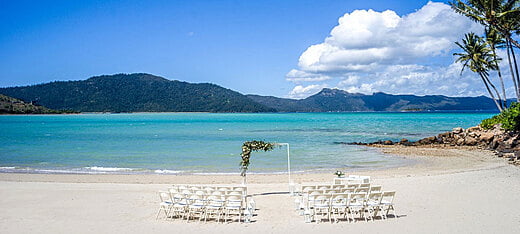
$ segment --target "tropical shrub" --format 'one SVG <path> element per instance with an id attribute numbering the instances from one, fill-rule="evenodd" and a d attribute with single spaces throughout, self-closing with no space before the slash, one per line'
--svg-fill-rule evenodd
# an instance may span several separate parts
<path id="1" fill-rule="evenodd" d="M 508 108 L 499 114 L 487 119 L 484 119 L 481 123 L 481 127 L 485 129 L 489 129 L 493 128 L 493 126 L 497 124 L 501 124 L 501 127 L 506 130 L 512 131 L 516 131 L 520 130 L 520 104 L 515 102 Z"/>

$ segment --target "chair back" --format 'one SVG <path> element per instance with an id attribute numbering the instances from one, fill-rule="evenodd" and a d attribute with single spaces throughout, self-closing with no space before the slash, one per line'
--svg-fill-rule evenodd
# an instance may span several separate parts
<path id="1" fill-rule="evenodd" d="M 350 205 L 352 205 L 363 206 L 365 202 L 366 198 L 366 194 L 364 193 L 354 193 L 350 195 Z"/>
<path id="2" fill-rule="evenodd" d="M 331 194 L 336 193 L 339 191 L 335 189 L 325 189 L 321 191 L 323 191 L 323 194 Z"/>
<path id="3" fill-rule="evenodd" d="M 188 204 L 188 201 L 186 195 L 185 195 L 181 193 L 174 193 L 176 194 L 172 194 L 172 201 L 177 204 L 184 205 Z"/>
<path id="4" fill-rule="evenodd" d="M 340 192 L 341 193 L 354 193 L 355 192 L 355 188 L 343 188 L 345 189 L 341 189 Z"/>
<path id="5" fill-rule="evenodd" d="M 395 195 L 396 192 L 394 191 L 386 191 L 382 193 L 382 196 L 381 203 L 389 204 L 393 204 L 393 202 Z"/>
<path id="6" fill-rule="evenodd" d="M 176 188 L 171 188 L 167 190 L 169 191 L 168 192 L 171 194 L 179 193 L 180 191 Z"/>
<path id="7" fill-rule="evenodd" d="M 226 194 L 228 195 L 232 195 L 243 196 L 244 193 L 241 191 L 227 191 Z"/>
<path id="8" fill-rule="evenodd" d="M 381 192 L 381 190 L 382 186 L 376 185 L 378 186 L 371 186 L 369 191 L 370 193 L 377 192 Z"/>
<path id="9" fill-rule="evenodd" d="M 319 185 L 318 184 L 317 189 L 322 190 L 330 189 L 332 187 L 329 185 Z"/>
<path id="10" fill-rule="evenodd" d="M 226 194 L 225 199 L 226 206 L 231 207 L 236 207 L 241 208 L 242 206 L 242 197 L 238 195 L 227 195 Z"/>
<path id="11" fill-rule="evenodd" d="M 212 192 L 211 195 L 216 196 L 222 196 L 225 194 L 221 191 L 216 190 Z"/>
<path id="12" fill-rule="evenodd" d="M 222 199 L 222 196 L 218 195 L 210 195 L 206 198 L 208 206 L 217 207 L 222 207 L 224 204 L 225 200 Z"/>
<path id="13" fill-rule="evenodd" d="M 230 190 L 230 188 L 228 187 L 218 187 L 218 190 L 221 191 L 225 192 Z"/>
<path id="14" fill-rule="evenodd" d="M 314 207 L 319 206 L 323 207 L 326 206 L 330 206 L 331 195 L 329 194 L 320 194 L 322 195 L 318 195 L 314 198 L 312 206 L 313 205 Z"/>
<path id="15" fill-rule="evenodd" d="M 185 189 L 181 191 L 181 193 L 187 196 L 191 195 L 192 193 L 193 192 L 189 189 Z"/>
<path id="16" fill-rule="evenodd" d="M 355 189 L 355 193 L 362 193 L 367 194 L 369 192 L 369 188 L 360 188 L 362 187 Z"/>
<path id="17" fill-rule="evenodd" d="M 382 193 L 380 192 L 374 192 L 367 195 L 367 202 L 374 204 L 379 204 L 382 198 Z"/>
<path id="18" fill-rule="evenodd" d="M 199 206 L 205 205 L 206 200 L 205 200 L 203 196 L 195 194 L 192 194 L 189 198 L 189 203 L 193 205 L 201 205 Z"/>
<path id="19" fill-rule="evenodd" d="M 350 198 L 350 194 L 342 193 L 336 193 L 338 194 L 333 194 L 331 197 L 331 204 L 336 206 L 340 205 L 341 206 L 347 206 L 348 202 Z"/>
<path id="20" fill-rule="evenodd" d="M 161 202 L 172 202 L 172 200 L 169 192 L 163 191 L 159 191 L 159 195 Z"/>
<path id="21" fill-rule="evenodd" d="M 205 196 L 206 195 L 206 191 L 204 190 L 194 190 L 193 193 L 200 196 Z"/>
<path id="22" fill-rule="evenodd" d="M 317 188 L 316 187 L 315 185 L 310 186 L 304 185 L 302 187 L 302 193 L 308 193 L 309 190 L 313 190 Z"/>

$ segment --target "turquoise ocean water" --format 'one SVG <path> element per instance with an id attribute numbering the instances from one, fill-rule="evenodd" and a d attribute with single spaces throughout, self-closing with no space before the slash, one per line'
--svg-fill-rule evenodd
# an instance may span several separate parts
<path id="1" fill-rule="evenodd" d="M 457 126 L 466 127 L 477 125 L 482 119 L 490 117 L 493 113 L 304 113 L 270 114 L 222 114 L 200 113 L 155 113 L 151 114 L 103 114 L 0 116 L 0 172 L 71 173 L 161 173 L 169 174 L 182 173 L 239 173 L 241 146 L 244 141 L 255 140 L 290 143 L 292 170 L 301 172 L 321 170 L 330 171 L 338 169 L 346 170 L 367 169 L 396 166 L 408 163 L 405 159 L 381 154 L 377 150 L 364 147 L 344 145 L 337 142 L 396 140 L 403 138 L 414 140 L 448 131 Z M 287 166 L 286 148 L 282 147 L 271 152 L 252 153 L 250 173 L 275 173 L 285 171 Z"/>

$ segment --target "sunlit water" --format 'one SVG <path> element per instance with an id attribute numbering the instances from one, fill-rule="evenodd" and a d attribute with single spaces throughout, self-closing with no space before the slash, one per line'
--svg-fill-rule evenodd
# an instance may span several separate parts
<path id="1" fill-rule="evenodd" d="M 483 119 L 490 117 L 493 113 L 299 113 L 277 114 L 221 114 L 199 113 L 156 113 L 152 114 L 103 114 L 0 116 L 0 172 L 71 173 L 238 173 L 242 142 L 249 140 L 261 140 L 290 144 L 292 169 L 301 172 L 321 170 L 332 171 L 336 169 L 371 169 L 403 165 L 409 161 L 398 157 L 383 155 L 376 150 L 364 147 L 338 144 L 342 142 L 367 142 L 390 139 L 395 141 L 404 138 L 415 140 L 450 130 L 454 127 L 468 127 L 476 125 Z M 270 152 L 252 153 L 250 173 L 270 173 L 283 172 L 287 167 L 287 152 L 285 146 Z"/>

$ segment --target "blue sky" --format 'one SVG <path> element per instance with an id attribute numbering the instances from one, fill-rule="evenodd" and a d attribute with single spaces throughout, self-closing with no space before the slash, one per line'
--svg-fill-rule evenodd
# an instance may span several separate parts
<path id="1" fill-rule="evenodd" d="M 398 85 L 407 85 L 401 79 L 387 83 L 373 76 L 386 77 L 392 69 L 401 71 L 400 76 L 428 74 L 445 69 L 453 62 L 451 48 L 442 48 L 425 55 L 402 56 L 392 57 L 372 70 L 329 69 L 331 64 L 305 63 L 302 59 L 310 58 L 308 50 L 314 45 L 327 45 L 334 41 L 347 40 L 341 35 L 358 35 L 351 32 L 330 36 L 334 27 L 342 28 L 338 21 L 343 15 L 345 19 L 355 17 L 354 10 L 374 10 L 363 11 L 368 19 L 377 18 L 384 10 L 391 10 L 390 20 L 416 13 L 426 5 L 439 8 L 443 5 L 433 5 L 425 1 L 370 1 L 336 1 L 332 0 L 296 1 L 115 1 L 0 1 L 0 87 L 34 84 L 58 80 L 81 80 L 92 76 L 106 74 L 144 72 L 190 82 L 211 82 L 244 93 L 300 98 L 313 94 L 323 87 L 340 88 L 350 91 L 369 93 L 375 91 L 394 93 L 465 95 L 480 95 L 482 90 L 479 83 L 470 83 L 461 90 L 445 92 L 441 89 L 428 89 L 429 83 L 412 84 L 413 89 L 406 89 Z M 343 61 L 347 64 L 352 62 L 332 58 L 334 66 Z M 342 48 L 348 54 L 352 45 Z M 404 30 L 421 26 L 408 25 Z M 328 68 L 316 70 L 316 66 Z M 352 25 L 351 20 L 343 25 Z M 319 50 L 323 55 L 328 50 Z M 426 91 L 421 89 L 421 85 L 425 86 Z M 378 57 L 378 63 L 384 60 Z"/>

